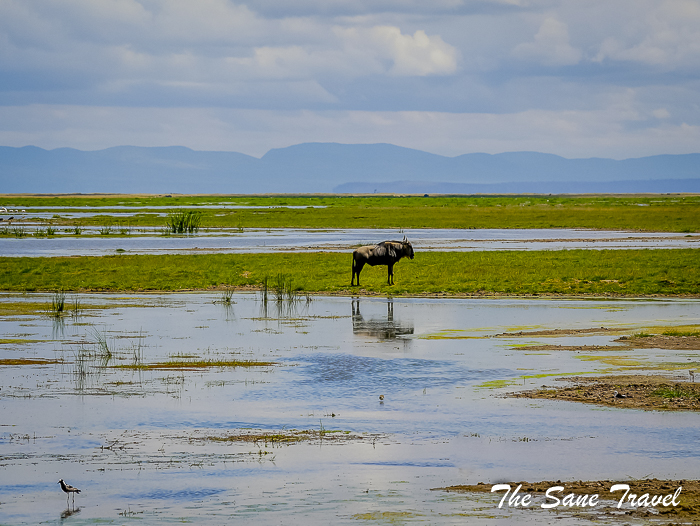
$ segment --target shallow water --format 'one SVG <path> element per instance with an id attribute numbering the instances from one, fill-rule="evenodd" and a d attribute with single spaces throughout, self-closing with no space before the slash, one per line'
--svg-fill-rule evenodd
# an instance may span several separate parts
<path id="1" fill-rule="evenodd" d="M 386 239 L 402 239 L 404 235 L 411 241 L 416 251 L 545 250 L 579 249 L 697 248 L 700 236 L 677 233 L 663 233 L 579 230 L 571 229 L 408 229 L 404 230 L 380 229 L 346 229 L 342 230 L 314 229 L 247 229 L 241 232 L 236 229 L 209 229 L 192 236 L 165 236 L 155 229 L 127 230 L 130 234 L 119 235 L 119 227 L 115 227 L 111 235 L 99 235 L 99 228 L 85 228 L 81 236 L 68 236 L 64 231 L 50 237 L 33 237 L 33 232 L 44 227 L 37 224 L 23 226 L 30 236 L 22 238 L 0 237 L 0 254 L 12 257 L 40 257 L 88 255 L 95 256 L 114 254 L 117 250 L 132 254 L 233 253 L 295 251 L 347 251 L 359 245 L 376 243 Z"/>
<path id="2" fill-rule="evenodd" d="M 699 468 L 700 414 L 658 413 L 503 397 L 507 391 L 553 384 L 564 374 L 623 370 L 575 352 L 530 352 L 514 347 L 523 343 L 608 344 L 617 337 L 604 335 L 512 338 L 493 335 L 516 330 L 605 327 L 629 329 L 630 334 L 648 326 L 700 323 L 700 302 L 693 300 L 629 300 L 607 301 L 552 300 L 392 299 L 320 297 L 294 302 L 266 302 L 254 294 L 235 294 L 229 307 L 215 294 L 80 295 L 81 315 L 59 321 L 37 313 L 0 316 L 0 358 L 48 358 L 60 363 L 0 367 L 0 524 L 128 522 L 134 518 L 149 523 L 191 521 L 199 523 L 255 522 L 261 524 L 371 524 L 382 523 L 479 524 L 540 523 L 561 515 L 560 523 L 612 520 L 589 515 L 498 509 L 496 495 L 466 496 L 430 490 L 445 485 L 510 480 L 628 479 L 632 477 L 695 478 Z M 317 436 L 311 441 L 287 445 L 209 440 L 243 430 L 340 430 L 346 441 Z M 113 366 L 197 358 L 271 360 L 275 365 L 250 368 L 210 368 L 199 370 L 131 370 Z M 634 352 L 639 366 L 698 360 L 695 352 L 650 350 Z M 49 294 L 0 295 L 0 305 L 51 303 Z M 69 507 L 56 483 L 59 477 L 84 490 Z M 107 362 L 99 354 L 101 337 L 113 355 Z M 629 349 L 607 352 L 606 356 L 630 356 Z"/>

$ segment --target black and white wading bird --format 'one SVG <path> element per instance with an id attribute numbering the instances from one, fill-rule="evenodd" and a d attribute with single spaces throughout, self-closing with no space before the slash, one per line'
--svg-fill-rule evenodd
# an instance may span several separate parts
<path id="1" fill-rule="evenodd" d="M 613 397 L 616 398 L 630 398 L 633 396 L 620 393 L 619 392 L 615 390 L 613 393 Z"/>
<path id="2" fill-rule="evenodd" d="M 65 483 L 63 479 L 58 480 L 58 484 L 60 484 L 61 488 L 67 495 L 67 503 L 70 496 L 72 493 L 73 495 L 73 501 L 74 503 L 74 498 L 76 493 L 80 493 L 82 491 L 81 490 L 74 487 Z"/>

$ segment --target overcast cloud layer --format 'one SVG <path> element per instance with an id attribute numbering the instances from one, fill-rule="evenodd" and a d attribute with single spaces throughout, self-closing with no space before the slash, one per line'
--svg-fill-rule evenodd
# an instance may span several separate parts
<path id="1" fill-rule="evenodd" d="M 119 145 L 157 146 L 181 145 L 200 150 L 228 150 L 260 156 L 270 149 L 305 142 L 390 143 L 450 156 L 473 152 L 540 151 L 571 157 L 628 157 L 700 151 L 700 2 L 696 0 L 431 0 L 252 0 L 245 3 L 217 0 L 0 0 L 0 145 L 94 150 Z"/>

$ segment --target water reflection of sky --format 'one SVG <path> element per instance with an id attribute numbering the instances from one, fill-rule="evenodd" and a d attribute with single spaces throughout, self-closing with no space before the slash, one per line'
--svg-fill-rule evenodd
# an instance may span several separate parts
<path id="1" fill-rule="evenodd" d="M 372 511 L 402 513 L 408 509 L 432 524 L 513 524 L 489 503 L 429 490 L 449 484 L 522 480 L 627 479 L 631 477 L 694 478 L 699 468 L 700 415 L 693 413 L 660 413 L 501 397 L 507 391 L 555 384 L 562 375 L 585 372 L 627 372 L 572 352 L 527 353 L 514 347 L 523 341 L 494 335 L 519 330 L 604 327 L 636 330 L 646 326 L 700 323 L 698 300 L 500 300 L 318 297 L 278 311 L 274 302 L 265 310 L 255 294 L 235 294 L 228 310 L 215 294 L 80 294 L 84 312 L 78 319 L 66 318 L 60 329 L 45 315 L 1 316 L 0 358 L 63 358 L 60 364 L 0 368 L 0 401 L 3 416 L 0 437 L 3 476 L 0 485 L 0 523 L 22 524 L 56 521 L 66 502 L 55 481 L 61 477 L 85 490 L 78 498 L 81 520 L 107 520 L 127 509 L 142 512 L 145 523 L 183 519 L 212 525 L 230 520 L 302 524 L 357 524 L 355 515 Z M 75 363 L 82 350 L 94 350 L 94 330 L 105 335 L 114 355 L 111 365 L 132 364 L 137 350 L 146 364 L 178 357 L 237 358 L 275 361 L 275 367 L 177 371 L 136 371 L 111 367 L 90 369 L 81 380 Z M 345 444 L 302 443 L 291 446 L 205 442 L 198 437 L 244 428 L 317 430 L 321 428 L 369 434 L 367 439 Z M 527 343 L 610 344 L 616 336 L 527 337 Z M 643 350 L 634 358 L 682 363 L 697 356 L 689 351 Z M 50 294 L 5 294 L 0 302 L 50 303 Z M 513 385 L 490 390 L 483 385 L 492 380 L 515 381 Z M 522 520 L 543 524 L 543 516 L 534 510 Z M 579 517 L 575 524 L 591 524 L 595 521 Z"/>
<path id="2" fill-rule="evenodd" d="M 583 249 L 697 248 L 700 236 L 687 234 L 553 229 L 474 229 L 408 229 L 404 230 L 378 229 L 307 230 L 303 229 L 247 229 L 241 232 L 233 229 L 208 230 L 192 236 L 166 236 L 156 231 L 145 235 L 136 231 L 126 230 L 133 234 L 120 234 L 119 227 L 114 227 L 110 235 L 88 235 L 91 231 L 85 228 L 82 236 L 59 235 L 39 238 L 31 236 L 20 238 L 0 236 L 0 253 L 5 256 L 22 257 L 91 255 L 95 256 L 113 254 L 118 250 L 133 254 L 229 253 L 296 251 L 348 251 L 358 245 L 375 243 L 388 239 L 402 239 L 404 235 L 411 241 L 416 251 L 542 250 Z M 97 229 L 91 234 L 100 234 Z"/>

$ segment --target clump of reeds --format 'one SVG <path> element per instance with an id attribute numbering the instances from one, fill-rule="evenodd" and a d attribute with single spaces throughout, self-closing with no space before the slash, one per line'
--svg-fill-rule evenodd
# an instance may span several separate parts
<path id="1" fill-rule="evenodd" d="M 17 238 L 22 238 L 28 236 L 28 234 L 25 228 L 23 227 L 14 227 L 12 230 L 12 234 Z"/>
<path id="2" fill-rule="evenodd" d="M 101 235 L 111 235 L 112 233 L 112 227 L 108 225 L 106 226 L 101 227 L 99 231 Z"/>
<path id="3" fill-rule="evenodd" d="M 71 316 L 75 319 L 79 318 L 82 309 L 81 308 L 80 302 L 79 298 L 77 296 L 73 297 Z"/>
<path id="4" fill-rule="evenodd" d="M 64 290 L 59 290 L 54 292 L 51 306 L 50 311 L 50 315 L 56 318 L 58 318 L 65 314 L 65 302 L 66 298 Z"/>
<path id="5" fill-rule="evenodd" d="M 222 291 L 219 299 L 219 303 L 229 306 L 234 303 L 232 299 L 234 291 L 233 287 L 226 286 L 224 290 Z"/>
<path id="6" fill-rule="evenodd" d="M 48 314 L 57 320 L 61 319 L 63 316 L 68 314 L 75 319 L 79 317 L 82 309 L 78 296 L 74 296 L 69 304 L 69 302 L 65 292 L 61 289 L 54 292 L 53 295 L 51 304 L 48 309 Z"/>
<path id="7" fill-rule="evenodd" d="M 273 281 L 268 275 L 262 279 L 260 294 L 264 317 L 267 317 L 268 300 L 272 299 L 276 307 L 279 316 L 291 316 L 294 312 L 297 306 L 304 298 L 307 306 L 311 301 L 311 297 L 308 293 L 303 296 L 293 282 L 292 278 L 285 274 L 277 274 Z"/>
<path id="8" fill-rule="evenodd" d="M 179 210 L 177 211 L 171 211 L 166 218 L 166 227 L 169 232 L 181 234 L 187 233 L 191 234 L 200 231 L 202 213 L 198 211 L 193 211 Z"/>
<path id="9" fill-rule="evenodd" d="M 54 236 L 56 233 L 56 229 L 50 226 L 47 226 L 45 230 L 40 228 L 36 230 L 35 231 L 33 235 L 36 237 L 41 237 Z"/>
<path id="10" fill-rule="evenodd" d="M 107 340 L 107 336 L 106 331 L 101 331 L 94 327 L 92 327 L 92 342 L 96 349 L 96 356 L 102 359 L 105 366 L 112 358 L 112 353 Z"/>
<path id="11" fill-rule="evenodd" d="M 282 274 L 278 274 L 273 288 L 275 299 L 278 304 L 286 301 L 290 303 L 296 302 L 297 298 L 292 284 L 292 280 L 289 276 Z"/>

